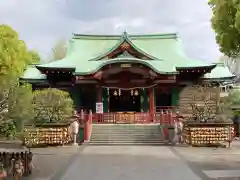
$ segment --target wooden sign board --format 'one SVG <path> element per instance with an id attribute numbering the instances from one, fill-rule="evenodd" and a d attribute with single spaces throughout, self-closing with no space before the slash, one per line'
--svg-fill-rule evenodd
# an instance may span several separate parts
<path id="1" fill-rule="evenodd" d="M 96 113 L 98 114 L 102 114 L 103 112 L 103 103 L 101 102 L 97 102 L 96 105 Z"/>

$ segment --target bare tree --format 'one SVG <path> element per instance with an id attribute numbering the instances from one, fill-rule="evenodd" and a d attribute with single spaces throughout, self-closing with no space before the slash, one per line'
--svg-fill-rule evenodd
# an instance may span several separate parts
<path id="1" fill-rule="evenodd" d="M 52 59 L 51 61 L 59 60 L 64 58 L 66 56 L 67 50 L 67 42 L 65 40 L 61 40 L 57 42 L 52 50 Z"/>
<path id="2" fill-rule="evenodd" d="M 222 62 L 229 68 L 230 72 L 238 76 L 240 76 L 240 57 L 232 58 L 231 58 L 227 56 L 221 56 L 219 60 L 221 62 Z"/>

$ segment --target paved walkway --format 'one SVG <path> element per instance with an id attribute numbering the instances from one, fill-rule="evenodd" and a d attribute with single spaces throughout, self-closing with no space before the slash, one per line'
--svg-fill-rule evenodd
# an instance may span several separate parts
<path id="1" fill-rule="evenodd" d="M 87 180 L 157 180 L 161 179 L 170 180 L 201 180 L 182 160 L 167 147 L 151 146 L 87 146 L 80 155 L 77 155 L 72 163 L 66 170 L 66 171 L 59 174 L 52 178 L 51 180 L 80 180 L 78 179 Z"/>
<path id="2" fill-rule="evenodd" d="M 78 147 L 65 147 L 53 148 L 33 149 L 34 157 L 34 162 L 36 165 L 33 175 L 26 179 L 31 180 L 100 180 L 157 180 L 161 179 L 166 180 L 218 180 L 222 179 L 227 180 L 233 180 L 240 179 L 240 147 L 236 146 L 229 149 L 225 148 L 204 148 L 182 147 L 147 146 L 146 146 L 82 146 Z"/>

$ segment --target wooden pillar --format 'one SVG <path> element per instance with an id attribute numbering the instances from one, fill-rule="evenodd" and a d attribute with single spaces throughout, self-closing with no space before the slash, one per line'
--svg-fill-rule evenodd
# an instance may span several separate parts
<path id="1" fill-rule="evenodd" d="M 154 96 L 154 87 L 150 87 L 149 90 L 149 109 L 150 117 L 150 121 L 154 122 L 155 120 L 155 111 Z"/>
<path id="2" fill-rule="evenodd" d="M 98 86 L 97 91 L 97 100 L 98 102 L 102 102 L 103 100 L 102 96 L 103 92 L 103 88 L 100 86 Z"/>

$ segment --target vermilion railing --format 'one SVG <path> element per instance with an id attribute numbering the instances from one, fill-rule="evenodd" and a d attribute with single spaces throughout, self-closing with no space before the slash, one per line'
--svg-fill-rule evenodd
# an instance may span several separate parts
<path id="1" fill-rule="evenodd" d="M 165 111 L 163 112 L 171 110 L 172 112 L 176 112 L 179 107 L 177 106 L 156 106 L 155 108 L 155 112 L 158 112 Z"/>
<path id="2" fill-rule="evenodd" d="M 91 123 L 105 124 L 110 123 L 108 124 L 123 123 L 127 123 L 132 124 L 136 123 L 143 124 L 151 123 L 170 124 L 174 124 L 174 123 L 177 119 L 175 113 L 170 109 L 166 110 L 160 110 L 159 112 L 155 112 L 153 117 L 151 113 L 147 112 L 112 112 L 99 114 L 95 113 L 80 113 L 79 117 L 80 121 L 79 119 L 80 124 L 84 124 L 90 120 L 88 119 L 91 119 Z"/>
<path id="3" fill-rule="evenodd" d="M 127 123 L 132 124 L 136 123 L 141 124 L 153 123 L 168 124 L 172 124 L 175 122 L 176 118 L 175 114 L 174 114 L 170 111 L 162 111 L 158 113 L 154 113 L 154 119 L 152 119 L 152 117 L 150 113 L 149 112 L 145 112 L 125 113 L 116 113 L 112 112 L 100 114 L 93 114 L 92 121 L 94 123 L 105 124 L 110 123 L 108 124 L 123 123 Z"/>
<path id="4" fill-rule="evenodd" d="M 123 113 L 115 112 L 110 112 L 108 113 L 98 114 L 94 114 L 93 117 L 93 122 L 96 123 L 149 123 L 154 122 L 151 120 L 150 113 L 140 112 L 121 112 Z"/>

